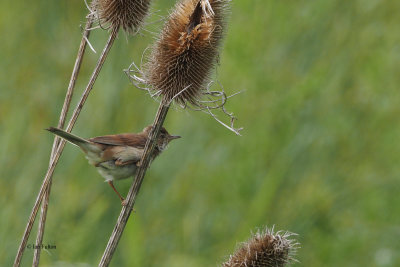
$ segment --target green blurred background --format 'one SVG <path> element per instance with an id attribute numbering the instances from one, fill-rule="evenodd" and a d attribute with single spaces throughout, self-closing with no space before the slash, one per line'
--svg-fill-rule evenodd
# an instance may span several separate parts
<path id="1" fill-rule="evenodd" d="M 185 137 L 173 143 L 153 164 L 146 177 L 135 208 L 112 262 L 112 266 L 216 266 L 225 260 L 239 242 L 246 240 L 257 227 L 269 226 L 298 233 L 301 245 L 296 266 L 400 266 L 400 152 L 400 74 L 400 1 L 366 0 L 343 1 L 337 0 L 296 1 L 260 0 L 235 0 L 217 77 L 228 93 L 246 89 L 227 106 L 239 117 L 238 126 L 243 126 L 242 137 L 235 136 L 206 114 L 178 109 L 170 111 L 165 125 L 170 132 Z M 11 266 L 35 198 L 46 170 L 53 136 L 42 129 L 56 125 L 80 39 L 80 27 L 87 12 L 83 0 L 39 1 L 0 1 L 0 8 L 0 101 L 0 211 L 0 266 Z M 76 147 L 67 145 L 55 172 L 44 243 L 56 245 L 57 249 L 42 252 L 41 266 L 97 266 L 120 210 L 120 204 L 114 193 Z M 143 31 L 143 35 L 129 38 L 121 32 L 73 132 L 84 137 L 123 132 L 138 131 L 152 122 L 158 104 L 133 86 L 122 71 L 134 60 L 138 62 L 144 49 L 154 41 L 154 34 Z M 98 56 L 90 51 L 85 58 L 73 105 L 86 83 Z M 106 31 L 98 30 L 92 33 L 92 42 L 99 54 L 107 37 Z M 153 10 L 164 16 L 175 2 L 155 0 Z M 117 182 L 117 188 L 126 195 L 131 181 Z M 33 250 L 26 250 L 22 266 L 31 265 Z M 147 26 L 156 33 L 160 23 Z M 30 242 L 35 240 L 36 224 Z"/>

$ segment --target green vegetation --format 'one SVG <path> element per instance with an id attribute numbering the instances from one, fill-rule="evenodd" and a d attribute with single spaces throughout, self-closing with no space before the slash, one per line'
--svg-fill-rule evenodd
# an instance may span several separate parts
<path id="1" fill-rule="evenodd" d="M 154 162 L 144 182 L 135 209 L 112 262 L 112 266 L 217 266 L 234 250 L 236 243 L 248 239 L 251 230 L 266 225 L 298 233 L 301 245 L 296 266 L 400 266 L 400 234 L 400 92 L 400 32 L 400 2 L 371 0 L 340 1 L 328 0 L 311 1 L 235 0 L 217 78 L 228 92 L 246 89 L 245 93 L 233 98 L 228 108 L 238 116 L 243 136 L 238 138 L 205 114 L 191 111 L 171 110 L 164 126 L 172 133 L 183 136 Z M 80 39 L 79 23 L 83 24 L 86 11 L 83 1 L 40 1 L 4 1 L 0 3 L 1 54 L 0 67 L 0 266 L 11 266 L 30 211 L 47 167 L 53 136 L 42 129 L 56 125 Z M 99 261 L 120 210 L 120 202 L 114 193 L 76 147 L 67 145 L 55 173 L 44 241 L 58 248 L 41 253 L 42 266 L 95 266 Z M 134 60 L 139 63 L 143 51 L 153 40 L 153 34 L 143 32 L 144 36 L 130 37 L 120 34 L 73 131 L 83 137 L 140 130 L 152 122 L 157 106 L 145 93 L 136 89 L 122 71 Z M 96 30 L 91 40 L 99 54 L 88 53 L 85 58 L 73 105 L 84 86 L 107 37 L 104 31 Z M 174 1 L 157 1 L 152 8 L 165 15 Z M 22 266 L 30 266 L 34 250 L 27 249 Z M 132 180 L 116 183 L 117 188 L 126 194 Z M 156 33 L 158 24 L 147 26 Z M 35 227 L 29 243 L 35 241 Z"/>

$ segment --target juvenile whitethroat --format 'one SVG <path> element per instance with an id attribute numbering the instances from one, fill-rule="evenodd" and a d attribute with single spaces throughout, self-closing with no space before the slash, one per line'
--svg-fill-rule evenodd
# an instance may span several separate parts
<path id="1" fill-rule="evenodd" d="M 143 129 L 141 133 L 130 133 L 102 136 L 86 139 L 77 136 L 60 129 L 53 127 L 48 128 L 47 130 L 57 135 L 82 149 L 86 156 L 90 164 L 95 166 L 98 171 L 105 179 L 120 198 L 122 205 L 125 205 L 124 199 L 113 185 L 113 181 L 127 178 L 131 176 L 135 175 L 140 160 L 143 154 L 145 145 L 152 126 L 150 125 Z M 181 138 L 177 136 L 170 135 L 164 127 L 160 131 L 154 151 L 151 157 L 151 161 L 155 159 L 167 146 L 171 140 Z"/>

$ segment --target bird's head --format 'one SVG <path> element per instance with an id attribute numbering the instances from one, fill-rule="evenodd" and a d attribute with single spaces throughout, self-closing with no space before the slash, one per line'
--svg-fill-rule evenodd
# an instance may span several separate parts
<path id="1" fill-rule="evenodd" d="M 159 151 L 163 151 L 166 148 L 170 141 L 181 138 L 181 136 L 174 135 L 170 135 L 167 130 L 163 127 L 162 127 L 159 134 L 157 142 L 157 147 Z M 150 132 L 152 128 L 152 126 L 150 125 L 146 127 L 145 127 L 143 131 L 143 133 L 147 134 L 147 136 Z"/>

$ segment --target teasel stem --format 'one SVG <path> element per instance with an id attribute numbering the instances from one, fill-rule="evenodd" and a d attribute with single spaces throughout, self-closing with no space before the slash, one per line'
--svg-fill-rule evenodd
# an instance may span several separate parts
<path id="1" fill-rule="evenodd" d="M 64 102 L 61 112 L 58 125 L 60 128 L 64 127 L 66 116 L 68 112 L 73 94 L 76 82 L 80 69 L 84 54 L 86 50 L 87 40 L 90 34 L 90 29 L 93 23 L 93 16 L 88 16 L 85 28 L 79 48 L 77 56 L 70 80 Z M 41 215 L 38 231 L 36 242 L 39 246 L 42 242 L 49 198 L 50 192 L 50 186 L 46 187 L 44 205 L 42 206 Z M 31 217 L 27 226 L 16 257 L 14 264 L 14 266 L 19 266 L 30 232 L 34 222 L 34 218 Z M 53 144 L 52 150 L 49 163 L 49 169 L 54 158 L 54 154 L 58 146 L 60 141 L 60 137 L 55 137 Z M 40 254 L 41 250 L 35 250 L 34 255 L 34 259 L 33 266 L 37 266 L 39 262 Z M 51 176 L 49 183 L 51 186 Z"/>
<path id="2" fill-rule="evenodd" d="M 125 201 L 127 205 L 123 206 L 115 226 L 112 232 L 105 250 L 98 266 L 103 267 L 109 266 L 114 253 L 117 247 L 134 205 L 146 173 L 150 163 L 151 156 L 155 148 L 157 139 L 166 117 L 170 106 L 171 101 L 167 100 L 165 96 L 159 106 L 153 125 L 151 132 L 149 133 L 149 137 L 146 143 L 143 155 L 134 181 L 131 186 Z"/>
<path id="3" fill-rule="evenodd" d="M 50 179 L 49 184 L 46 188 L 44 198 L 42 203 L 40 216 L 37 235 L 36 238 L 36 245 L 39 246 L 41 245 L 43 241 L 43 237 L 45 229 L 45 225 L 47 217 L 47 213 L 50 195 L 52 182 L 52 176 L 50 176 Z M 32 266 L 35 267 L 39 266 L 40 257 L 41 251 L 41 249 L 35 249 L 34 252 L 33 261 Z"/>
<path id="4" fill-rule="evenodd" d="M 93 23 L 93 15 L 88 15 L 87 21 L 80 45 L 75 63 L 70 80 L 64 102 L 59 119 L 58 128 L 63 128 L 65 123 L 67 114 L 69 110 L 76 82 L 80 69 L 84 54 L 86 50 L 87 41 L 89 37 L 90 33 L 90 29 Z M 51 190 L 52 181 L 52 177 L 51 175 L 48 187 L 46 189 L 44 198 L 41 209 L 40 221 L 39 222 L 38 231 L 35 244 L 38 245 L 42 244 L 45 227 L 47 213 L 50 194 Z M 49 165 L 54 158 L 54 155 L 61 139 L 57 136 L 55 136 L 51 153 Z M 33 263 L 32 266 L 37 266 L 39 265 L 41 249 L 38 249 L 34 251 Z"/>
<path id="5" fill-rule="evenodd" d="M 15 259 L 14 263 L 14 267 L 20 266 L 22 257 L 31 231 L 42 200 L 51 183 L 51 179 L 57 164 L 62 152 L 65 145 L 65 140 L 60 140 L 56 152 L 54 153 L 48 170 L 43 181 L 36 200 L 33 208 L 30 215 L 28 222 Z M 117 35 L 119 29 L 118 25 L 111 29 L 111 33 L 94 70 L 88 84 L 79 101 L 66 128 L 67 133 L 71 131 L 88 97 L 99 74 L 101 69 Z M 46 216 L 44 216 L 43 219 L 42 228 L 43 228 L 42 232 L 44 232 L 44 227 Z M 38 262 L 40 255 L 37 256 Z M 42 239 L 43 233 L 40 238 Z"/>

